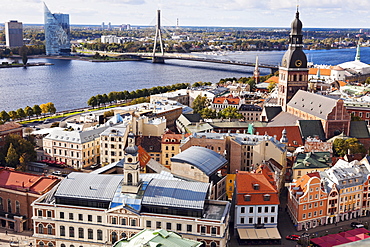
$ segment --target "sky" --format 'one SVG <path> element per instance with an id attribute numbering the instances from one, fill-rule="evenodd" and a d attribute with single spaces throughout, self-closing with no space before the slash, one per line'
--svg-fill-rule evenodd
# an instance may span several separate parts
<path id="1" fill-rule="evenodd" d="M 305 28 L 370 28 L 370 0 L 299 0 L 273 0 L 44 0 L 46 4 L 52 13 L 61 13 L 70 14 L 70 24 L 80 24 L 99 25 L 103 22 L 115 25 L 125 24 L 151 26 L 155 25 L 156 10 L 160 8 L 162 15 L 162 26 L 175 26 L 177 18 L 180 26 L 206 26 L 229 27 L 289 27 L 291 22 L 294 18 L 297 4 L 299 4 L 300 18 Z M 27 24 L 43 24 L 43 0 L 1 0 L 0 17 L 0 24 L 13 19 Z"/>

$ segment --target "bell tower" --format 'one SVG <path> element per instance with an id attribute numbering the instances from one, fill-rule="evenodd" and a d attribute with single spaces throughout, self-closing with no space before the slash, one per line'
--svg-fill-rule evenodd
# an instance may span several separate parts
<path id="1" fill-rule="evenodd" d="M 131 193 L 137 193 L 140 187 L 141 183 L 139 175 L 140 175 L 140 167 L 138 155 L 138 148 L 135 144 L 135 136 L 131 131 L 128 135 L 128 144 L 125 150 L 124 164 L 123 171 L 124 177 L 123 181 L 122 192 Z"/>
<path id="2" fill-rule="evenodd" d="M 286 111 L 288 103 L 298 90 L 302 90 L 307 91 L 308 85 L 308 77 L 307 58 L 303 50 L 303 42 L 302 27 L 302 23 L 299 18 L 299 12 L 297 7 L 296 17 L 291 24 L 291 31 L 289 41 L 289 48 L 285 53 L 282 60 L 282 66 L 279 67 L 278 99 L 278 105 L 282 106 L 283 111 Z"/>

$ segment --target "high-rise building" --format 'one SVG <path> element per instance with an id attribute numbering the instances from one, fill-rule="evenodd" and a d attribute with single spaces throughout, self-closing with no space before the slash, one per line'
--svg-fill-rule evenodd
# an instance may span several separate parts
<path id="1" fill-rule="evenodd" d="M 52 14 L 45 4 L 44 7 L 44 17 L 45 25 L 44 27 L 45 31 L 46 51 L 46 55 L 67 55 L 71 52 L 70 45 L 70 33 L 69 14 L 64 14 L 58 13 Z"/>
<path id="2" fill-rule="evenodd" d="M 5 25 L 6 42 L 6 46 L 11 48 L 14 47 L 18 47 L 23 46 L 23 27 L 22 22 L 19 22 L 15 20 L 11 20 L 10 22 L 6 22 Z"/>
<path id="3" fill-rule="evenodd" d="M 299 13 L 297 8 L 296 16 L 291 25 L 291 30 L 288 50 L 285 53 L 282 60 L 282 65 L 279 69 L 278 97 L 278 104 L 281 105 L 283 110 L 286 112 L 287 104 L 296 93 L 298 90 L 302 90 L 307 91 L 308 85 L 308 77 L 307 58 L 305 54 L 302 49 L 303 49 L 302 23 L 299 18 Z"/>
<path id="4" fill-rule="evenodd" d="M 104 30 L 105 26 L 105 23 L 103 21 L 101 25 L 101 30 Z"/>

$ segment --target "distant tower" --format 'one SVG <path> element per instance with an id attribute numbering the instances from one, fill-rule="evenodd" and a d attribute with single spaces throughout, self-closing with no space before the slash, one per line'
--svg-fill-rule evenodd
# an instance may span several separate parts
<path id="1" fill-rule="evenodd" d="M 44 27 L 45 31 L 46 51 L 46 55 L 67 55 L 71 52 L 70 37 L 70 32 L 69 15 L 60 13 L 52 14 L 44 3 L 44 19 L 45 23 Z"/>
<path id="2" fill-rule="evenodd" d="M 259 63 L 258 56 L 256 56 L 256 61 L 255 65 L 254 74 L 255 83 L 259 83 L 260 81 L 260 73 L 258 65 Z"/>
<path id="3" fill-rule="evenodd" d="M 359 45 L 358 43 L 357 48 L 356 54 L 355 61 L 360 61 L 360 44 Z"/>
<path id="4" fill-rule="evenodd" d="M 282 60 L 282 65 L 279 69 L 278 97 L 278 104 L 281 105 L 283 110 L 286 112 L 287 104 L 295 94 L 298 90 L 302 90 L 307 91 L 308 85 L 308 77 L 307 58 L 305 54 L 302 50 L 303 46 L 302 23 L 299 18 L 299 12 L 297 7 L 296 17 L 293 21 L 291 25 L 291 30 L 289 42 L 289 48 L 285 53 Z"/>
<path id="5" fill-rule="evenodd" d="M 177 17 L 176 25 L 176 29 L 179 29 L 179 19 Z"/>
<path id="6" fill-rule="evenodd" d="M 101 27 L 102 30 L 104 30 L 105 26 L 105 24 L 106 23 L 102 22 Z"/>
<path id="7" fill-rule="evenodd" d="M 108 30 L 111 30 L 111 22 L 109 22 L 108 25 Z"/>
<path id="8" fill-rule="evenodd" d="M 131 131 L 128 135 L 128 145 L 125 150 L 124 164 L 123 171 L 124 177 L 122 189 L 122 192 L 131 193 L 137 193 L 140 187 L 141 183 L 139 176 L 140 172 L 140 167 L 138 155 L 138 148 L 135 144 L 135 136 Z"/>
<path id="9" fill-rule="evenodd" d="M 15 20 L 11 20 L 10 22 L 6 22 L 5 25 L 6 45 L 7 47 L 11 48 L 15 47 L 19 47 L 23 46 L 23 27 L 22 22 L 19 22 Z"/>
<path id="10" fill-rule="evenodd" d="M 161 34 L 160 14 L 160 10 L 157 10 L 157 20 L 156 31 L 154 43 L 153 52 L 153 63 L 164 63 L 164 61 L 163 57 L 156 57 L 156 53 L 157 39 L 159 39 L 161 52 L 162 56 L 164 55 L 164 51 L 162 39 Z"/>

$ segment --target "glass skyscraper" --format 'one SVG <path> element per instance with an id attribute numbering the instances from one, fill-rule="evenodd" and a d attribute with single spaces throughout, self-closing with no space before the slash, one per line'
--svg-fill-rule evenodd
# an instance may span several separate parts
<path id="1" fill-rule="evenodd" d="M 46 51 L 46 55 L 66 55 L 70 54 L 71 49 L 70 42 L 70 35 L 69 14 L 64 14 L 58 13 L 52 14 L 44 3 L 44 20 L 45 24 L 44 27 L 45 33 Z"/>

